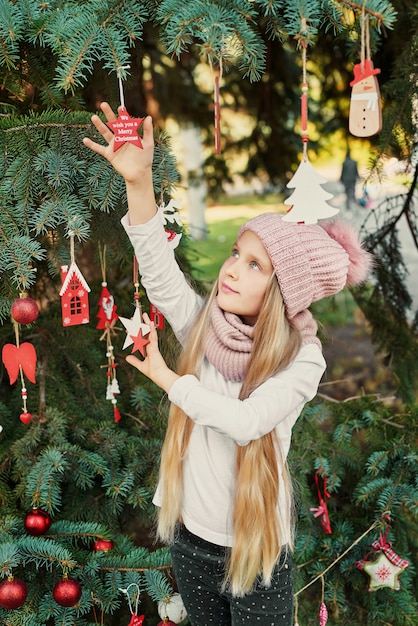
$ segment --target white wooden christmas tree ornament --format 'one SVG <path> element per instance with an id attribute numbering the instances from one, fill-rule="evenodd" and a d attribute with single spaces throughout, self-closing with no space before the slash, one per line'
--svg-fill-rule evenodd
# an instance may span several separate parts
<path id="1" fill-rule="evenodd" d="M 299 222 L 307 224 L 315 224 L 320 219 L 328 218 L 333 216 L 340 211 L 327 202 L 334 196 L 324 189 L 322 185 L 328 181 L 314 168 L 306 157 L 301 162 L 291 180 L 287 183 L 286 187 L 294 190 L 292 194 L 285 200 L 284 204 L 292 206 L 290 210 L 283 218 L 284 221 L 291 222 Z"/>
<path id="2" fill-rule="evenodd" d="M 291 206 L 283 220 L 292 223 L 315 224 L 320 219 L 325 219 L 333 216 L 340 211 L 327 202 L 334 196 L 321 186 L 328 180 L 315 170 L 309 161 L 307 152 L 308 136 L 308 94 L 306 53 L 307 43 L 301 42 L 303 73 L 301 103 L 301 133 L 303 145 L 303 157 L 293 177 L 287 184 L 287 188 L 294 189 L 293 193 L 283 203 Z M 305 19 L 302 25 L 302 32 L 307 32 L 307 24 Z"/>

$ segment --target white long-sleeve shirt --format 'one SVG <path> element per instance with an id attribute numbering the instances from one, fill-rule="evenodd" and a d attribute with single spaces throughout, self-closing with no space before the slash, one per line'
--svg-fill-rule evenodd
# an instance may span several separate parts
<path id="1" fill-rule="evenodd" d="M 301 347 L 294 361 L 284 370 L 273 376 L 259 387 L 245 400 L 238 399 L 241 383 L 226 380 L 205 357 L 199 378 L 193 375 L 183 375 L 171 386 L 168 399 L 180 408 L 195 422 L 183 468 L 183 489 L 182 518 L 185 525 L 192 533 L 210 542 L 224 546 L 231 546 L 233 542 L 232 513 L 235 483 L 235 460 L 236 444 L 243 446 L 275 429 L 285 458 L 289 451 L 292 429 L 305 404 L 315 396 L 326 364 L 317 344 L 309 344 Z M 174 252 L 169 246 L 159 214 L 145 224 L 130 226 L 128 214 L 122 219 L 122 223 L 133 245 L 143 286 L 149 299 L 165 316 L 178 340 L 183 344 L 188 331 L 203 303 L 203 299 L 190 286 L 175 259 Z M 286 520 L 289 512 L 279 483 L 278 513 Z M 160 507 L 162 500 L 162 487 L 159 483 L 153 502 Z"/>

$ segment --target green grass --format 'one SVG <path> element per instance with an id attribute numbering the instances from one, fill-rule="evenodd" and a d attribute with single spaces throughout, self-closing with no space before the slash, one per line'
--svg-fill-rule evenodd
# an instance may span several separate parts
<path id="1" fill-rule="evenodd" d="M 247 221 L 247 217 L 237 217 L 235 218 L 218 221 L 208 225 L 208 237 L 204 240 L 191 240 L 188 245 L 187 256 L 193 267 L 193 277 L 197 280 L 202 281 L 206 284 L 213 283 L 216 279 L 218 275 L 219 269 L 224 261 L 230 254 L 240 226 Z"/>

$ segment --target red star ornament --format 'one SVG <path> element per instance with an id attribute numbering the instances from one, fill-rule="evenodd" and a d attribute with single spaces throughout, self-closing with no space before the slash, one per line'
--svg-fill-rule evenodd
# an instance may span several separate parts
<path id="1" fill-rule="evenodd" d="M 130 337 L 133 341 L 132 353 L 133 353 L 138 350 L 143 355 L 141 356 L 145 356 L 145 346 L 150 343 L 149 340 L 143 337 L 141 328 L 140 330 L 139 328 L 139 332 L 137 336 L 130 335 Z"/>
<path id="2" fill-rule="evenodd" d="M 117 151 L 125 143 L 130 143 L 142 149 L 143 148 L 140 136 L 139 136 L 138 131 L 145 118 L 132 118 L 126 110 L 125 108 L 122 108 L 119 116 L 115 121 L 105 123 L 111 129 L 114 134 L 114 151 Z"/>
<path id="3" fill-rule="evenodd" d="M 140 344 L 144 340 L 144 336 L 150 332 L 150 327 L 142 322 L 141 312 L 138 306 L 137 307 L 132 318 L 130 319 L 122 317 L 119 317 L 121 323 L 125 326 L 127 334 L 122 350 L 135 343 L 136 338 Z M 137 348 L 134 347 L 132 351 L 133 352 L 139 348 L 137 344 Z M 146 341 L 145 345 L 150 342 Z M 144 353 L 141 351 L 142 355 Z"/>

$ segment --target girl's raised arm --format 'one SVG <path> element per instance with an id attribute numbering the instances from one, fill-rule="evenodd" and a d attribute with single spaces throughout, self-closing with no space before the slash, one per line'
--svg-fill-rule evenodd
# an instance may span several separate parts
<path id="1" fill-rule="evenodd" d="M 147 222 L 156 214 L 156 206 L 152 180 L 152 166 L 154 150 L 153 128 L 151 116 L 146 117 L 143 124 L 142 149 L 127 142 L 116 151 L 114 151 L 114 136 L 112 132 L 98 115 L 93 115 L 91 121 L 108 145 L 99 144 L 86 137 L 83 140 L 84 145 L 107 159 L 118 173 L 122 175 L 125 180 L 126 185 L 130 224 L 133 225 Z M 104 101 L 100 107 L 108 121 L 115 121 L 117 117 L 108 103 Z"/>

